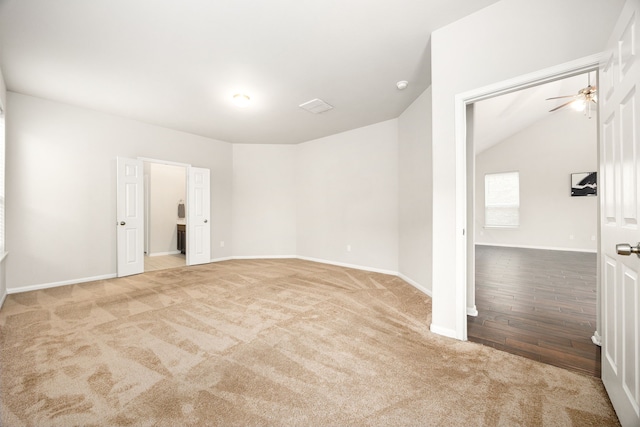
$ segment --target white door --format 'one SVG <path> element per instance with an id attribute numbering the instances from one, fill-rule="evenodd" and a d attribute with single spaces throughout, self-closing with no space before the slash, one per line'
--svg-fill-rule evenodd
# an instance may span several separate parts
<path id="1" fill-rule="evenodd" d="M 127 276 L 144 272 L 144 222 L 143 217 L 144 213 L 143 204 L 143 161 L 125 158 L 117 158 L 117 266 L 117 277 Z"/>
<path id="2" fill-rule="evenodd" d="M 640 0 L 627 0 L 611 38 L 600 66 L 600 86 L 599 91 L 601 143 L 600 161 L 601 203 L 601 269 L 602 296 L 601 300 L 602 336 L 602 379 L 622 426 L 640 426 L 640 283 L 640 257 L 632 253 L 626 256 L 617 252 L 616 244 L 628 243 L 635 247 L 640 241 L 640 67 L 638 56 L 640 47 Z M 620 247 L 620 252 L 629 252 Z"/>
<path id="3" fill-rule="evenodd" d="M 188 168 L 187 223 L 187 265 L 191 265 L 207 263 L 211 262 L 210 245 L 210 173 L 209 169 L 190 167 Z"/>

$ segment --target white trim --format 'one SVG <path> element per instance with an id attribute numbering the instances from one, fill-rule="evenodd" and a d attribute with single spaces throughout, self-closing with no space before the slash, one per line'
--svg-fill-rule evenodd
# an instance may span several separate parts
<path id="1" fill-rule="evenodd" d="M 182 252 L 178 250 L 175 251 L 163 252 L 159 252 L 148 254 L 146 255 L 149 257 L 163 256 L 179 254 Z"/>
<path id="2" fill-rule="evenodd" d="M 531 249 L 545 250 L 560 251 L 579 252 L 586 253 L 597 253 L 597 249 L 586 249 L 574 248 L 552 247 L 531 245 L 509 244 L 485 243 L 475 242 L 475 245 L 482 246 L 510 247 L 516 248 Z"/>
<path id="3" fill-rule="evenodd" d="M 447 328 L 443 328 L 431 323 L 430 327 L 430 331 L 436 334 L 451 338 L 458 339 L 456 331 L 452 329 Z"/>
<path id="4" fill-rule="evenodd" d="M 601 347 L 602 345 L 602 340 L 600 335 L 598 331 L 595 331 L 593 336 L 591 338 L 592 342 L 596 345 Z"/>
<path id="5" fill-rule="evenodd" d="M 432 291 L 410 278 L 402 274 L 395 271 L 388 270 L 369 267 L 358 265 L 336 262 L 323 259 L 293 255 L 290 256 L 235 256 L 212 259 L 211 262 L 220 262 L 232 260 L 242 260 L 265 259 L 298 259 L 313 262 L 326 264 L 367 271 L 391 275 L 398 277 L 428 296 L 432 298 Z"/>
<path id="6" fill-rule="evenodd" d="M 182 163 L 157 159 L 142 157 L 137 157 L 138 160 L 142 160 L 144 162 L 160 164 L 174 166 L 187 167 L 191 167 L 191 164 Z"/>
<path id="7" fill-rule="evenodd" d="M 0 309 L 1 309 L 5 301 L 8 294 L 8 292 L 5 288 L 4 292 L 0 298 Z M 1 254 L 0 255 L 0 263 L 3 263 L 8 254 L 6 251 Z"/>
<path id="8" fill-rule="evenodd" d="M 468 278 L 467 265 L 468 237 L 466 231 L 468 225 L 467 216 L 467 145 L 466 116 L 467 102 L 458 103 L 458 96 L 455 100 L 455 124 L 461 123 L 462 133 L 456 126 L 455 133 L 456 146 L 455 173 L 456 177 L 455 188 L 455 203 L 456 203 L 454 236 L 455 248 L 453 255 L 456 263 L 456 268 L 454 273 L 456 290 L 456 304 L 454 308 L 455 316 L 455 338 L 465 341 L 467 340 L 467 284 Z M 440 330 L 439 326 L 434 326 L 435 330 Z"/>
<path id="9" fill-rule="evenodd" d="M 456 187 L 455 237 L 455 290 L 455 326 L 454 337 L 461 340 L 467 340 L 467 249 L 465 229 L 467 225 L 467 163 L 466 155 L 467 145 L 466 128 L 467 122 L 466 109 L 469 104 L 530 87 L 595 70 L 598 68 L 602 52 L 593 55 L 492 84 L 455 95 L 454 100 L 454 110 L 455 116 L 454 129 L 456 158 L 455 163 Z M 432 331 L 442 331 L 444 336 L 450 336 L 451 330 L 432 325 Z"/>
<path id="10" fill-rule="evenodd" d="M 115 274 L 108 274 L 106 275 L 96 276 L 70 280 L 57 282 L 47 283 L 35 285 L 31 285 L 17 288 L 13 288 L 7 289 L 7 294 L 12 294 L 45 289 L 58 287 L 62 286 L 95 281 L 115 278 L 118 276 Z"/>
<path id="11" fill-rule="evenodd" d="M 373 272 L 395 276 L 403 280 L 428 296 L 432 298 L 432 292 L 424 286 L 404 275 L 395 271 L 369 267 L 314 258 L 294 255 L 277 255 L 273 256 L 239 256 L 223 257 L 209 260 L 212 263 L 233 260 L 247 260 L 270 259 L 298 259 L 313 262 L 332 265 L 366 271 Z M 7 289 L 7 294 L 11 294 L 51 288 L 68 285 L 117 278 L 115 273 L 106 275 L 56 282 L 21 287 L 19 288 Z"/>
<path id="12" fill-rule="evenodd" d="M 460 101 L 469 104 L 486 99 L 492 98 L 512 92 L 585 73 L 597 69 L 603 54 L 598 53 L 589 56 L 527 74 L 472 90 L 456 95 L 456 104 Z"/>
<path id="13" fill-rule="evenodd" d="M 321 263 L 355 269 L 385 274 L 396 276 L 398 276 L 398 272 L 384 269 L 381 269 L 352 264 L 345 263 L 332 261 L 322 259 L 300 256 L 295 257 L 302 260 L 303 260 Z"/>
<path id="14" fill-rule="evenodd" d="M 475 305 L 471 307 L 467 307 L 467 316 L 471 316 L 476 317 L 479 315 L 479 311 L 478 313 L 477 308 Z"/>
<path id="15" fill-rule="evenodd" d="M 430 297 L 432 297 L 432 291 L 428 289 L 422 285 L 406 276 L 400 273 L 396 273 L 397 277 L 398 277 L 411 285 L 417 289 Z"/>
<path id="16" fill-rule="evenodd" d="M 231 257 L 231 259 L 238 260 L 244 260 L 265 259 L 294 259 L 298 257 L 294 255 L 275 255 L 271 256 L 267 255 L 260 255 L 258 256 L 235 256 Z"/>

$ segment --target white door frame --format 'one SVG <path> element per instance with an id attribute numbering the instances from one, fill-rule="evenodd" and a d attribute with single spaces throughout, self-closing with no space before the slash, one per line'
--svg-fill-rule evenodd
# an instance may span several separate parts
<path id="1" fill-rule="evenodd" d="M 151 236 L 149 235 L 151 218 L 149 215 L 149 177 L 145 175 L 143 188 L 144 192 L 144 234 L 145 242 L 144 240 L 145 255 L 149 255 L 150 242 Z M 187 206 L 189 206 L 188 193 L 187 189 L 188 183 L 187 176 L 189 173 L 189 168 L 192 166 L 188 163 L 184 163 L 172 162 L 168 160 L 153 159 L 148 157 L 137 157 L 137 160 L 142 161 L 142 164 L 149 163 L 153 163 L 161 165 L 184 167 L 185 195 L 185 202 Z M 185 265 L 189 265 L 189 257 L 186 257 L 185 261 Z"/>
<path id="2" fill-rule="evenodd" d="M 468 190 L 473 192 L 473 188 L 467 188 L 467 106 L 475 102 L 568 77 L 592 71 L 597 71 L 602 54 L 596 54 L 573 61 L 466 92 L 456 95 L 455 104 L 456 190 L 456 223 L 455 252 L 456 273 L 455 282 L 456 306 L 456 324 L 455 337 L 462 340 L 467 340 L 467 319 L 468 307 L 475 307 L 475 301 L 467 301 L 468 290 L 468 242 L 473 241 L 473 236 L 469 237 L 466 231 L 468 218 L 473 212 L 473 206 L 467 207 Z M 600 316 L 600 274 L 598 269 L 597 288 L 597 324 L 593 340 L 599 344 Z M 598 205 L 598 240 L 600 233 L 600 209 Z M 600 251 L 598 247 L 598 267 L 600 258 Z M 600 142 L 598 133 L 598 148 Z"/>
<path id="3" fill-rule="evenodd" d="M 189 186 L 193 184 L 188 182 L 191 169 L 203 169 L 201 168 L 193 168 L 189 163 L 181 163 L 165 160 L 155 159 L 147 157 L 138 157 L 135 159 L 139 161 L 143 164 L 146 163 L 155 163 L 165 165 L 185 167 L 185 176 L 187 184 L 187 190 L 185 195 L 186 199 L 187 211 L 190 211 L 189 206 L 191 202 L 189 195 Z M 200 264 L 204 261 L 196 259 L 190 259 L 188 252 L 186 265 L 192 265 L 190 262 L 194 264 Z M 205 222 L 207 222 L 207 228 L 210 228 L 209 208 L 207 205 L 207 217 Z M 210 233 L 206 233 L 209 237 L 207 247 L 210 247 Z M 144 257 L 144 245 L 142 245 L 142 251 L 141 256 Z M 205 262 L 209 262 L 211 258 L 209 254 L 207 261 Z M 208 204 L 209 199 L 209 195 L 206 198 Z"/>

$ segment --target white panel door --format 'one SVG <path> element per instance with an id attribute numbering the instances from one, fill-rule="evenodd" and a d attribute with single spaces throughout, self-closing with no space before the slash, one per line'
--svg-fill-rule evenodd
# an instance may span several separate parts
<path id="1" fill-rule="evenodd" d="M 640 426 L 640 291 L 638 279 L 640 275 L 640 257 L 615 245 L 628 242 L 632 247 L 640 244 L 640 141 L 640 67 L 638 53 L 640 46 L 640 0 L 627 0 L 622 13 L 607 46 L 606 52 L 600 65 L 600 86 L 599 91 L 601 143 L 600 159 L 601 247 L 602 294 L 601 301 L 602 335 L 602 380 L 623 426 Z"/>
<path id="2" fill-rule="evenodd" d="M 188 169 L 187 224 L 187 265 L 191 265 L 207 263 L 211 262 L 210 245 L 210 173 L 209 169 L 190 167 Z"/>
<path id="3" fill-rule="evenodd" d="M 144 232 L 143 183 L 143 162 L 139 160 L 123 158 L 117 158 L 117 266 L 117 277 L 127 276 L 144 272 Z"/>

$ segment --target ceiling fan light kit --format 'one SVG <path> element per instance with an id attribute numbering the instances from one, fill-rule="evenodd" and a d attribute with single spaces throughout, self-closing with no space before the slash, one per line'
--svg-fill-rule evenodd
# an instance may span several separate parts
<path id="1" fill-rule="evenodd" d="M 573 99 L 559 106 L 548 111 L 550 112 L 554 112 L 566 106 L 571 105 L 573 109 L 580 112 L 584 112 L 585 117 L 588 113 L 588 118 L 591 118 L 591 103 L 597 104 L 597 87 L 590 84 L 590 73 L 588 76 L 588 86 L 582 89 L 580 89 L 576 95 L 571 95 L 547 98 L 547 100 L 552 100 L 566 98 L 573 98 Z"/>

